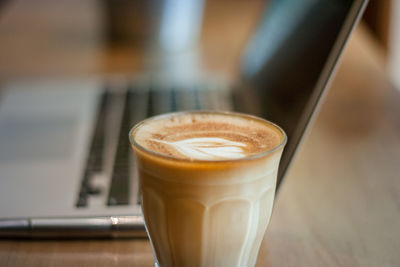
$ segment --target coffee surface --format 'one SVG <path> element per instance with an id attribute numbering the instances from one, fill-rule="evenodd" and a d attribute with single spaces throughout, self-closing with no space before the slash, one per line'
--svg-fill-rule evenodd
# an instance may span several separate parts
<path id="1" fill-rule="evenodd" d="M 242 158 L 268 151 L 279 145 L 282 141 L 282 135 L 276 127 L 265 121 L 251 118 L 246 118 L 239 115 L 219 113 L 177 113 L 172 115 L 162 116 L 146 121 L 139 129 L 133 132 L 135 141 L 141 146 L 147 149 L 160 154 L 180 159 L 207 160 L 225 160 Z"/>

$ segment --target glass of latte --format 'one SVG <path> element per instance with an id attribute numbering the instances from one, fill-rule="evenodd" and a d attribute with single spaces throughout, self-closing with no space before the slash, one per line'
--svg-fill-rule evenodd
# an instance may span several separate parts
<path id="1" fill-rule="evenodd" d="M 164 114 L 145 120 L 134 126 L 130 133 L 130 140 L 135 153 L 142 195 L 142 207 L 146 228 L 156 259 L 156 264 L 162 267 L 173 266 L 255 266 L 259 249 L 271 216 L 273 206 L 278 168 L 281 155 L 287 139 L 283 130 L 278 126 L 268 121 L 252 116 L 238 113 L 224 112 L 193 111 Z"/>

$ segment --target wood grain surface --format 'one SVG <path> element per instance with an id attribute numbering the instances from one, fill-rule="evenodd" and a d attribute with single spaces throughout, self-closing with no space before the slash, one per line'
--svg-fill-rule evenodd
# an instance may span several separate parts
<path id="1" fill-rule="evenodd" d="M 283 185 L 276 202 L 275 211 L 263 246 L 262 255 L 268 255 L 260 258 L 260 266 L 400 266 L 400 260 L 400 178 L 400 94 L 391 86 L 386 77 L 381 52 L 362 24 L 353 35 L 331 89 L 315 124 L 296 159 L 293 167 Z"/>
<path id="2" fill-rule="evenodd" d="M 393 88 L 386 77 L 382 51 L 362 24 L 351 39 L 329 93 L 314 126 L 300 150 L 289 174 L 282 186 L 276 201 L 275 209 L 260 252 L 258 266 L 400 266 L 400 99 L 398 91 Z M 135 71 L 143 64 L 139 51 L 123 48 L 106 48 L 101 41 L 101 33 L 96 30 L 97 15 L 92 8 L 94 1 L 56 1 L 59 8 L 68 11 L 61 20 L 56 19 L 51 1 L 40 0 L 34 3 L 27 1 L 8 1 L 0 12 L 0 81 L 35 76 L 55 76 L 63 74 L 80 75 Z M 0 240 L 0 266 L 154 266 L 151 248 L 147 239 L 128 239 L 124 240 L 75 240 L 70 241 L 56 240 L 48 241 Z M 62 21 L 48 25 L 40 14 L 47 14 L 47 21 Z M 84 25 L 76 31 L 70 25 Z M 86 10 L 87 16 L 78 15 Z"/>

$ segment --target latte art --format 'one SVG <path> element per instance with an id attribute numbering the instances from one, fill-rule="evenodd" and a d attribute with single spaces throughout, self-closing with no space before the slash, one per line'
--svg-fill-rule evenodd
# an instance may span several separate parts
<path id="1" fill-rule="evenodd" d="M 135 140 L 144 148 L 159 154 L 178 159 L 213 161 L 222 161 L 240 159 L 259 154 L 269 150 L 275 147 L 282 141 L 279 132 L 273 127 L 262 121 L 255 119 L 246 119 L 239 116 L 231 116 L 223 113 L 219 114 L 200 113 L 188 114 L 177 113 L 167 118 L 161 116 L 148 120 L 141 126 L 139 130 L 134 132 Z"/>
<path id="2" fill-rule="evenodd" d="M 175 149 L 180 153 L 189 158 L 205 160 L 230 159 L 234 159 L 241 158 L 246 156 L 244 149 L 242 147 L 246 147 L 246 144 L 239 142 L 231 141 L 223 138 L 215 137 L 197 137 L 171 142 L 160 140 L 152 139 L 152 141 L 158 142 L 172 146 Z"/>

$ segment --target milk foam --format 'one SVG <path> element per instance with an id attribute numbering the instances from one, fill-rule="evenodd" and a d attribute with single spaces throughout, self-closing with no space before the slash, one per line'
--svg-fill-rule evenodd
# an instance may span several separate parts
<path id="1" fill-rule="evenodd" d="M 268 151 L 279 145 L 282 141 L 283 137 L 276 127 L 263 120 L 226 113 L 200 113 L 177 113 L 153 118 L 142 123 L 140 127 L 132 133 L 135 141 L 143 147 L 154 152 L 175 158 L 195 160 L 221 160 L 238 159 Z"/>

